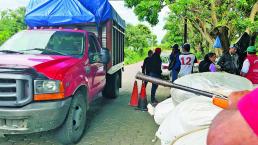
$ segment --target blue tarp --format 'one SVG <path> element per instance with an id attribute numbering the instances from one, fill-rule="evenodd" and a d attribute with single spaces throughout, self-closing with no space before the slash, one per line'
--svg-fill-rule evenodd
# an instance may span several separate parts
<path id="1" fill-rule="evenodd" d="M 30 27 L 49 26 L 68 25 L 72 24 L 91 23 L 93 22 L 99 24 L 109 19 L 112 19 L 118 23 L 121 27 L 125 28 L 125 22 L 117 13 L 108 1 L 109 0 L 30 0 L 30 1 L 26 9 L 26 13 L 25 20 L 26 24 Z"/>
<path id="2" fill-rule="evenodd" d="M 96 21 L 98 23 L 102 21 L 104 21 L 110 18 L 112 18 L 112 7 L 108 1 L 108 0 L 79 0 L 83 6 L 87 9 L 93 14 L 95 15 Z"/>

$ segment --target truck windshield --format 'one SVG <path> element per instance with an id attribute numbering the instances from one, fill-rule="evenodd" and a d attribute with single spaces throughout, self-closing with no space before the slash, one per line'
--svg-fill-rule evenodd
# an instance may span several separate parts
<path id="1" fill-rule="evenodd" d="M 8 53 L 31 54 L 57 55 L 67 55 L 75 57 L 80 57 L 83 55 L 84 49 L 84 35 L 83 33 L 73 32 L 45 30 L 25 30 L 18 33 L 13 36 L 0 47 L 0 52 L 3 53 Z"/>

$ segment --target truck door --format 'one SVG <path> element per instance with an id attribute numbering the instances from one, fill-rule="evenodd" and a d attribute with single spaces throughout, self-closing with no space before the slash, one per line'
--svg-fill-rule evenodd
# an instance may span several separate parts
<path id="1" fill-rule="evenodd" d="M 91 66 L 93 73 L 92 84 L 91 84 L 93 88 L 96 92 L 97 93 L 104 87 L 106 79 L 105 78 L 106 73 L 104 65 L 101 61 L 100 46 L 95 36 L 95 35 L 89 33 L 88 40 L 88 53 Z"/>

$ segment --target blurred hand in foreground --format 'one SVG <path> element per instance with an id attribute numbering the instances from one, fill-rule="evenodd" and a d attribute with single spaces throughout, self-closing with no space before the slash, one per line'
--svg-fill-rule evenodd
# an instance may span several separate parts
<path id="1" fill-rule="evenodd" d="M 237 91 L 239 92 L 234 92 L 229 95 L 228 99 L 229 107 L 225 110 L 221 111 L 214 119 L 212 123 L 208 134 L 207 141 L 207 145 L 258 145 L 258 138 L 257 136 L 249 125 L 243 117 L 242 115 L 237 108 L 238 103 L 240 99 L 246 96 L 246 95 L 250 93 L 250 91 Z M 253 94 L 251 95 L 255 97 L 258 96 L 257 94 Z M 253 100 L 251 97 L 251 102 L 256 100 Z"/>
<path id="2" fill-rule="evenodd" d="M 237 104 L 240 99 L 246 95 L 250 93 L 250 91 L 246 90 L 244 91 L 240 91 L 232 92 L 229 96 L 228 98 L 229 102 L 229 108 L 227 109 L 237 109 Z"/>
<path id="3" fill-rule="evenodd" d="M 238 110 L 223 110 L 217 115 L 213 121 L 208 134 L 207 141 L 207 145 L 258 145 L 258 138 L 256 135 L 246 122 Z"/>

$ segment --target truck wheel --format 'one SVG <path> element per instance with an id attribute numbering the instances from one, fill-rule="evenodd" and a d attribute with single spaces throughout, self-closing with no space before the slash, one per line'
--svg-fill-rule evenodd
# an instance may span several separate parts
<path id="1" fill-rule="evenodd" d="M 72 104 L 71 102 L 70 108 L 68 112 L 67 117 L 64 123 L 61 127 L 57 129 L 55 135 L 59 142 L 66 145 L 69 145 L 77 143 L 81 138 L 84 132 L 86 123 L 86 100 L 84 99 L 84 95 L 81 91 L 77 91 L 73 97 Z"/>
<path id="2" fill-rule="evenodd" d="M 102 93 L 103 97 L 111 99 L 114 99 L 118 97 L 119 95 L 119 84 L 120 78 L 118 74 L 114 74 L 112 75 L 107 78 L 107 82 L 105 87 Z"/>

